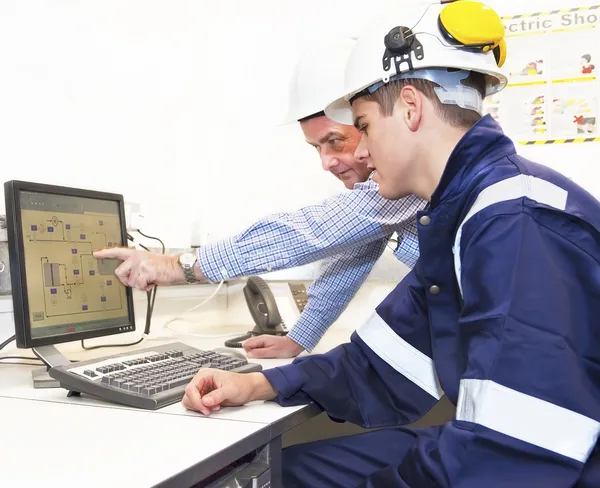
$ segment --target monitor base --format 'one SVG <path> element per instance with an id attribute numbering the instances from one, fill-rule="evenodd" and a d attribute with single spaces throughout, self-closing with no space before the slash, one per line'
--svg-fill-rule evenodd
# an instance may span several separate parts
<path id="1" fill-rule="evenodd" d="M 37 356 L 47 365 L 47 367 L 38 369 L 32 371 L 32 375 L 33 385 L 35 389 L 52 388 L 60 388 L 60 383 L 55 379 L 50 377 L 48 373 L 48 368 L 56 366 L 68 365 L 71 362 L 53 345 L 47 345 L 38 347 L 32 348 Z"/>
<path id="2" fill-rule="evenodd" d="M 53 378 L 49 376 L 47 368 L 41 368 L 32 371 L 32 377 L 34 390 L 35 389 L 56 388 L 60 388 L 60 383 Z"/>

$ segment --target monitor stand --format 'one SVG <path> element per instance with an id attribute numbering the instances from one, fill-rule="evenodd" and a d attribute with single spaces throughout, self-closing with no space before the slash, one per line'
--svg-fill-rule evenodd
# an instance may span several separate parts
<path id="1" fill-rule="evenodd" d="M 48 388 L 60 388 L 60 384 L 59 381 L 49 376 L 48 371 L 49 367 L 61 366 L 71 364 L 69 360 L 53 345 L 48 345 L 32 348 L 35 352 L 48 366 L 48 367 L 37 369 L 32 371 L 33 386 L 37 389 Z"/>

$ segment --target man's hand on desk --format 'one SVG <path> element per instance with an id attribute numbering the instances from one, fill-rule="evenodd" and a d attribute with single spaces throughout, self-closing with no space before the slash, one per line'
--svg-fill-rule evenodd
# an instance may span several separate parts
<path id="1" fill-rule="evenodd" d="M 296 356 L 302 352 L 304 348 L 286 336 L 261 335 L 244 341 L 242 345 L 246 352 L 249 358 L 257 358 L 261 359 L 270 358 L 291 358 Z"/>
<path id="2" fill-rule="evenodd" d="M 155 285 L 164 286 L 186 282 L 183 270 L 178 261 L 178 256 L 167 256 L 139 250 L 133 248 L 115 247 L 94 252 L 94 257 L 98 259 L 118 259 L 124 262 L 115 270 L 115 274 L 124 285 L 144 291 L 151 291 Z M 196 263 L 194 270 L 198 280 L 205 278 L 199 270 Z"/>
<path id="3" fill-rule="evenodd" d="M 189 410 L 197 411 L 207 416 L 213 411 L 219 410 L 221 406 L 238 406 L 255 400 L 272 400 L 278 395 L 265 376 L 261 373 L 236 373 L 215 369 L 206 368 L 200 370 L 185 388 L 185 394 L 182 401 L 184 407 Z"/>

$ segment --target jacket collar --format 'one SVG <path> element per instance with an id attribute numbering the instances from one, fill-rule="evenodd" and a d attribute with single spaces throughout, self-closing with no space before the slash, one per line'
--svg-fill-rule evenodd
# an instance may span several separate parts
<path id="1" fill-rule="evenodd" d="M 455 147 L 450 156 L 438 185 L 432 196 L 430 203 L 430 208 L 434 208 L 444 199 L 458 191 L 462 180 L 467 175 L 478 171 L 482 167 L 502 157 L 515 152 L 514 144 L 503 132 L 500 126 L 490 115 L 486 115 L 467 131 Z M 494 156 L 490 158 L 489 153 L 494 150 Z"/>

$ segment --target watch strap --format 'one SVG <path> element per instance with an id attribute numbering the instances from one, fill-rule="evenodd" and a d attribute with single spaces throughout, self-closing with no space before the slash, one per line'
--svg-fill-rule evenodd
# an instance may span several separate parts
<path id="1" fill-rule="evenodd" d="M 186 280 L 190 284 L 198 282 L 194 270 L 194 266 L 198 259 L 194 258 L 191 264 L 184 262 L 182 262 L 181 255 L 178 262 L 182 269 Z M 191 252 L 186 254 L 191 255 Z"/>
<path id="2" fill-rule="evenodd" d="M 197 282 L 193 266 L 185 265 L 187 266 L 182 266 L 183 268 L 184 275 L 188 283 L 195 283 Z"/>

